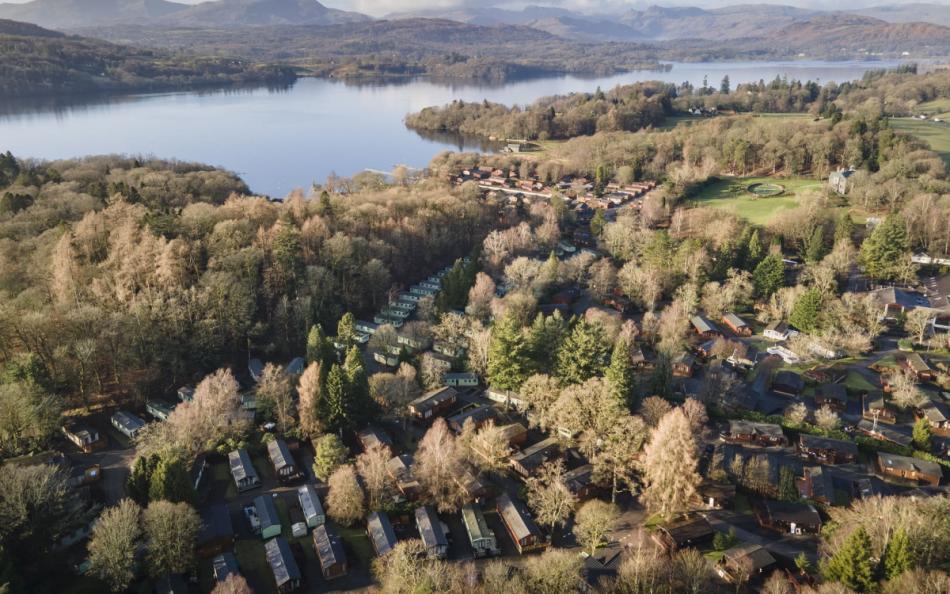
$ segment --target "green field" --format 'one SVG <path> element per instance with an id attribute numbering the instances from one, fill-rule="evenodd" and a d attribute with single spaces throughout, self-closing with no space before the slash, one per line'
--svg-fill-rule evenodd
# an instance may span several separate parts
<path id="1" fill-rule="evenodd" d="M 934 117 L 945 119 L 950 116 L 950 98 L 943 98 L 919 104 L 915 110 L 917 113 Z"/>
<path id="2" fill-rule="evenodd" d="M 891 120 L 891 127 L 897 131 L 911 134 L 928 143 L 933 151 L 940 155 L 945 162 L 950 164 L 950 123 L 944 122 L 939 123 L 926 120 L 916 120 L 908 118 L 895 118 Z"/>
<path id="3" fill-rule="evenodd" d="M 797 194 L 807 190 L 820 190 L 822 186 L 821 182 L 806 178 L 775 179 L 767 177 L 754 177 L 746 178 L 724 177 L 702 189 L 694 199 L 694 203 L 699 206 L 708 206 L 727 210 L 755 224 L 767 224 L 780 212 L 798 206 Z M 780 196 L 765 198 L 756 197 L 747 190 L 748 186 L 757 183 L 777 183 L 785 187 L 785 192 Z"/>

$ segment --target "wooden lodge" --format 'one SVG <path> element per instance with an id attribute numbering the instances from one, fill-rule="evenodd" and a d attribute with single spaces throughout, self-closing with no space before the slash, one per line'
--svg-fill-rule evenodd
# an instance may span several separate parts
<path id="1" fill-rule="evenodd" d="M 199 558 L 206 558 L 213 557 L 233 548 L 235 536 L 230 514 L 227 505 L 222 503 L 203 508 L 200 512 L 201 526 L 198 533 L 195 552 Z"/>
<path id="2" fill-rule="evenodd" d="M 759 524 L 770 529 L 789 534 L 800 534 L 805 533 L 816 534 L 820 532 L 822 523 L 817 509 L 810 504 L 793 502 L 783 502 L 771 500 L 765 500 L 757 515 Z"/>
<path id="3" fill-rule="evenodd" d="M 496 412 L 494 408 L 490 406 L 476 406 L 446 419 L 449 426 L 456 434 L 461 434 L 465 423 L 470 420 L 473 422 L 476 429 L 481 428 L 487 421 L 496 419 Z"/>
<path id="4" fill-rule="evenodd" d="M 412 416 L 418 419 L 428 421 L 435 417 L 440 416 L 454 407 L 457 401 L 457 393 L 455 389 L 447 386 L 430 391 L 409 403 L 409 411 Z"/>
<path id="5" fill-rule="evenodd" d="M 833 464 L 852 463 L 856 461 L 858 454 L 858 448 L 853 442 L 811 435 L 803 433 L 799 436 L 798 448 L 799 454 L 804 458 L 827 464 Z"/>
<path id="6" fill-rule="evenodd" d="M 569 491 L 580 501 L 588 499 L 595 493 L 596 489 L 593 478 L 593 465 L 587 464 L 566 472 L 563 478 L 563 480 Z"/>
<path id="7" fill-rule="evenodd" d="M 377 556 L 382 557 L 393 549 L 397 543 L 397 539 L 388 515 L 384 512 L 380 511 L 371 513 L 368 517 L 367 522 L 367 533 Z"/>
<path id="8" fill-rule="evenodd" d="M 928 363 L 923 358 L 919 353 L 909 353 L 904 356 L 898 358 L 898 364 L 909 373 L 918 381 L 933 381 L 936 377 L 935 373 Z"/>
<path id="9" fill-rule="evenodd" d="M 560 455 L 560 445 L 558 439 L 554 437 L 550 437 L 542 441 L 534 444 L 525 449 L 514 454 L 510 459 L 510 465 L 521 477 L 526 478 L 533 476 L 536 471 L 547 461 Z"/>
<path id="10" fill-rule="evenodd" d="M 724 551 L 717 567 L 717 573 L 727 581 L 740 584 L 760 576 L 768 569 L 775 565 L 776 560 L 762 545 L 751 543 L 743 543 Z"/>
<path id="11" fill-rule="evenodd" d="M 799 493 L 802 498 L 809 499 L 825 505 L 835 505 L 836 501 L 833 483 L 833 478 L 829 470 L 821 466 L 812 466 L 803 469 L 803 476 L 796 481 Z"/>
<path id="12" fill-rule="evenodd" d="M 314 529 L 312 536 L 314 549 L 319 561 L 323 578 L 328 580 L 338 578 L 347 574 L 348 566 L 345 551 L 341 539 L 329 525 L 325 523 Z"/>
<path id="13" fill-rule="evenodd" d="M 752 328 L 741 318 L 733 313 L 727 313 L 722 316 L 722 323 L 735 335 L 743 337 L 748 337 L 752 335 Z"/>
<path id="14" fill-rule="evenodd" d="M 897 420 L 897 416 L 895 411 L 887 405 L 883 391 L 879 390 L 874 390 L 864 394 L 862 398 L 862 418 L 869 421 L 876 421 L 879 423 L 896 424 Z"/>
<path id="15" fill-rule="evenodd" d="M 280 482 L 285 483 L 291 482 L 300 478 L 302 474 L 298 468 L 287 444 L 282 438 L 275 438 L 267 443 L 267 450 L 270 461 L 277 477 Z"/>
<path id="16" fill-rule="evenodd" d="M 384 449 L 393 455 L 393 442 L 390 436 L 381 428 L 374 426 L 369 426 L 358 432 L 357 437 L 362 447 L 364 452 L 368 451 L 374 447 L 379 447 Z"/>
<path id="17" fill-rule="evenodd" d="M 760 423 L 742 420 L 730 420 L 729 425 L 729 433 L 726 437 L 727 441 L 739 443 L 743 443 L 762 446 L 784 446 L 788 445 L 788 441 L 780 425 L 765 423 Z"/>
<path id="18" fill-rule="evenodd" d="M 395 483 L 402 496 L 411 501 L 417 498 L 421 492 L 421 484 L 412 476 L 412 469 L 413 459 L 411 455 L 407 454 L 403 454 L 392 458 L 387 462 L 386 467 L 388 473 Z"/>
<path id="19" fill-rule="evenodd" d="M 503 494 L 496 498 L 496 509 L 504 524 L 507 532 L 521 555 L 532 550 L 543 549 L 548 545 L 544 536 L 521 502 L 504 492 Z"/>
<path id="20" fill-rule="evenodd" d="M 931 401 L 919 408 L 918 418 L 926 418 L 932 430 L 933 434 L 943 437 L 950 437 L 950 407 L 943 402 L 937 401 Z"/>
<path id="21" fill-rule="evenodd" d="M 668 552 L 674 552 L 683 548 L 694 547 L 711 541 L 714 535 L 714 530 L 704 516 L 695 515 L 681 520 L 657 526 L 657 530 L 654 534 L 654 540 Z"/>
<path id="22" fill-rule="evenodd" d="M 804 381 L 798 373 L 786 370 L 782 370 L 775 373 L 772 378 L 771 385 L 772 391 L 782 396 L 794 398 L 801 394 L 805 386 Z"/>
<path id="23" fill-rule="evenodd" d="M 877 458 L 877 467 L 882 475 L 923 483 L 932 486 L 938 486 L 942 477 L 942 470 L 939 464 L 933 462 L 912 457 L 900 456 L 884 452 L 879 452 Z"/>
<path id="24" fill-rule="evenodd" d="M 265 542 L 265 556 L 275 581 L 276 590 L 280 594 L 286 594 L 301 588 L 302 576 L 286 539 L 282 535 Z"/>
<path id="25" fill-rule="evenodd" d="M 246 491 L 260 486 L 261 482 L 259 477 L 251 462 L 250 456 L 244 448 L 229 452 L 229 464 L 231 474 L 238 492 Z"/>
<path id="26" fill-rule="evenodd" d="M 818 407 L 827 406 L 834 411 L 838 412 L 842 412 L 846 409 L 848 401 L 847 389 L 842 384 L 825 384 L 818 387 L 815 392 L 815 400 Z"/>
<path id="27" fill-rule="evenodd" d="M 712 339 L 722 335 L 722 333 L 716 324 L 703 315 L 695 315 L 689 320 L 692 326 L 697 335 L 705 339 Z"/>

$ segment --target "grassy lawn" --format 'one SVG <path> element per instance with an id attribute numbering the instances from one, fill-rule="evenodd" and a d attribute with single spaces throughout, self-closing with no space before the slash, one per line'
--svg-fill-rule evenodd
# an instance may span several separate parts
<path id="1" fill-rule="evenodd" d="M 743 178 L 725 177 L 707 186 L 693 199 L 696 205 L 713 207 L 727 210 L 755 224 L 767 224 L 781 211 L 791 209 L 799 205 L 795 195 L 807 190 L 819 190 L 822 186 L 820 181 L 804 178 L 795 178 L 781 179 L 765 177 Z M 785 192 L 780 196 L 765 198 L 757 197 L 747 191 L 746 187 L 755 183 L 776 183 L 784 186 Z"/>
<path id="2" fill-rule="evenodd" d="M 877 388 L 860 374 L 854 371 L 849 371 L 843 383 L 846 389 L 850 392 L 854 392 L 861 393 L 877 389 Z"/>
<path id="3" fill-rule="evenodd" d="M 950 123 L 939 123 L 923 120 L 916 120 L 908 118 L 895 118 L 891 120 L 891 125 L 895 130 L 911 134 L 929 144 L 930 148 L 938 154 L 946 163 L 950 164 Z"/>
<path id="4" fill-rule="evenodd" d="M 273 592 L 273 577 L 266 559 L 264 544 L 261 540 L 238 540 L 235 544 L 234 551 L 242 574 L 247 577 L 249 582 L 256 584 L 270 584 Z"/>
<path id="5" fill-rule="evenodd" d="M 946 118 L 950 115 L 950 98 L 941 98 L 935 100 L 919 104 L 915 111 L 920 114 L 927 115 L 931 117 Z"/>
<path id="6" fill-rule="evenodd" d="M 359 560 L 361 565 L 365 567 L 369 567 L 375 555 L 373 548 L 365 529 L 358 525 L 349 527 L 337 526 L 337 531 L 345 544 L 347 551 L 354 553 Z"/>

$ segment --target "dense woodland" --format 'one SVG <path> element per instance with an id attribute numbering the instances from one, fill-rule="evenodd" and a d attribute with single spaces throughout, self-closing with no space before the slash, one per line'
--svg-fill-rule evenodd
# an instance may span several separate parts
<path id="1" fill-rule="evenodd" d="M 201 58 L 158 50 L 141 49 L 80 37 L 67 37 L 37 28 L 27 28 L 8 20 L 9 26 L 0 26 L 0 96 L 13 97 L 51 94 L 117 91 L 150 91 L 241 84 L 271 84 L 292 82 L 296 77 L 294 70 L 286 67 L 259 64 L 246 60 L 227 58 Z"/>

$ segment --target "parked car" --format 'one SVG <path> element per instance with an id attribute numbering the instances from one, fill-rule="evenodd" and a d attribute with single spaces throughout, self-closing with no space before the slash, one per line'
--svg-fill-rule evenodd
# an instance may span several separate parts
<path id="1" fill-rule="evenodd" d="M 252 533 L 256 534 L 260 534 L 261 530 L 261 524 L 255 505 L 247 505 L 242 509 L 248 521 Z"/>

